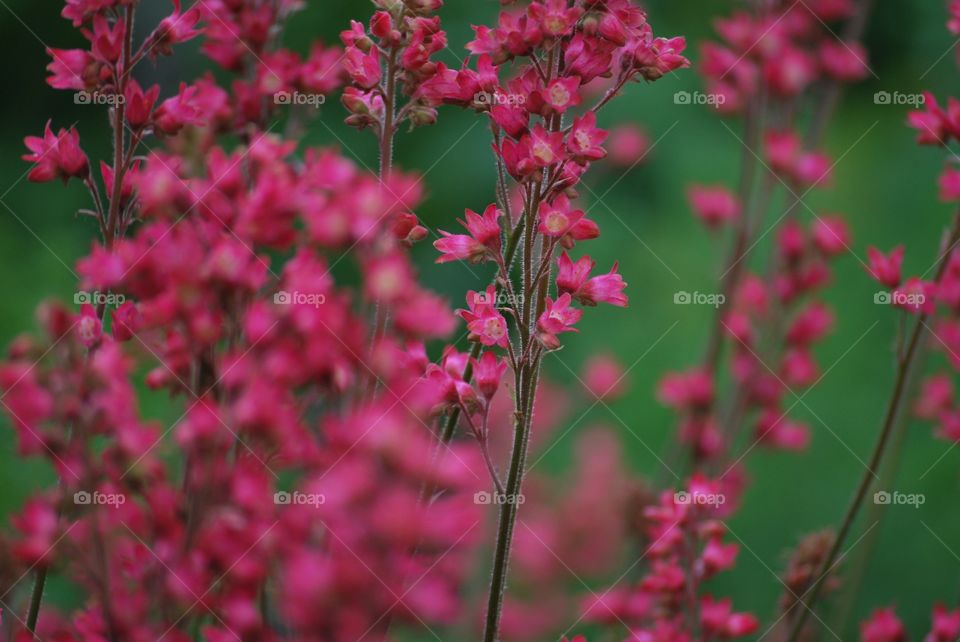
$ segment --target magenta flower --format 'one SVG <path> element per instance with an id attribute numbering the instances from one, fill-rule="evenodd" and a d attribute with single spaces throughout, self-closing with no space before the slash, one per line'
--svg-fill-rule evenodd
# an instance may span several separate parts
<path id="1" fill-rule="evenodd" d="M 532 2 L 528 9 L 528 14 L 531 20 L 536 20 L 545 35 L 549 37 L 559 37 L 569 35 L 584 11 L 579 7 L 568 7 L 568 0 L 545 0 L 541 2 Z"/>
<path id="2" fill-rule="evenodd" d="M 461 224 L 469 231 L 471 235 L 455 235 L 441 230 L 443 237 L 434 242 L 434 247 L 442 253 L 436 262 L 441 263 L 457 260 L 466 260 L 477 263 L 492 255 L 497 256 L 500 250 L 501 240 L 501 231 L 499 223 L 500 211 L 494 203 L 486 208 L 482 216 L 469 209 L 464 210 L 466 221 L 460 220 Z"/>
<path id="3" fill-rule="evenodd" d="M 575 119 L 567 139 L 567 148 L 571 156 L 577 163 L 582 164 L 604 158 L 608 152 L 601 146 L 607 138 L 609 133 L 596 127 L 596 114 L 592 110 L 580 117 Z"/>
<path id="4" fill-rule="evenodd" d="M 135 79 L 130 79 L 124 93 L 126 105 L 125 115 L 132 129 L 140 129 L 151 119 L 154 106 L 160 91 L 159 85 L 153 85 L 145 93 Z"/>
<path id="5" fill-rule="evenodd" d="M 924 92 L 923 110 L 915 110 L 908 114 L 908 125 L 917 130 L 917 143 L 923 145 L 947 145 L 951 139 L 960 139 L 960 101 L 953 98 L 948 98 L 946 111 L 941 107 L 931 92 Z"/>
<path id="6" fill-rule="evenodd" d="M 545 309 L 538 319 L 537 326 L 539 332 L 538 337 L 542 344 L 549 350 L 560 348 L 560 342 L 555 335 L 566 332 L 579 332 L 573 326 L 579 321 L 582 315 L 582 311 L 571 307 L 571 294 L 563 294 L 554 301 L 547 296 Z"/>
<path id="7" fill-rule="evenodd" d="M 545 168 L 560 162 L 564 159 L 563 144 L 563 132 L 549 132 L 541 125 L 537 125 L 529 134 L 522 139 L 527 141 L 530 157 L 535 167 Z"/>
<path id="8" fill-rule="evenodd" d="M 549 203 L 545 202 L 540 204 L 539 213 L 539 231 L 546 236 L 560 238 L 571 232 L 574 227 L 584 216 L 584 212 L 578 209 L 574 209 L 566 195 L 561 194 Z"/>
<path id="9" fill-rule="evenodd" d="M 53 60 L 46 68 L 51 75 L 47 79 L 48 84 L 56 89 L 88 90 L 98 85 L 101 65 L 87 50 L 78 49 L 68 50 L 48 48 L 47 52 Z"/>
<path id="10" fill-rule="evenodd" d="M 861 623 L 860 630 L 861 642 L 901 642 L 907 637 L 902 623 L 892 608 L 881 608 L 873 611 L 870 616 L 865 622 Z"/>
<path id="11" fill-rule="evenodd" d="M 707 227 L 716 229 L 737 219 L 741 213 L 741 205 L 739 200 L 734 194 L 724 187 L 692 186 L 688 191 L 688 198 L 695 213 Z"/>
<path id="12" fill-rule="evenodd" d="M 508 365 L 505 360 L 498 359 L 494 353 L 488 350 L 484 352 L 480 359 L 473 361 L 474 367 L 474 375 L 476 382 L 477 388 L 486 400 L 489 403 L 495 395 L 499 387 L 503 375 L 506 370 Z"/>
<path id="13" fill-rule="evenodd" d="M 196 7 L 192 7 L 185 14 L 181 10 L 181 0 L 172 0 L 174 11 L 160 22 L 148 40 L 150 44 L 150 54 L 153 58 L 159 55 L 171 55 L 173 46 L 193 39 L 202 33 L 202 29 L 196 28 L 200 18 L 200 14 Z"/>
<path id="14" fill-rule="evenodd" d="M 477 341 L 485 346 L 498 346 L 505 349 L 509 340 L 506 320 L 495 308 L 496 292 L 493 286 L 489 286 L 486 291 L 480 293 L 472 291 L 468 292 L 467 299 L 469 310 L 457 310 L 457 314 L 467 322 L 467 328 L 470 334 L 470 340 Z"/>
<path id="15" fill-rule="evenodd" d="M 901 271 L 905 250 L 902 245 L 898 245 L 888 254 L 884 254 L 874 247 L 868 247 L 868 273 L 881 284 L 888 288 L 895 288 L 901 283 Z"/>
<path id="16" fill-rule="evenodd" d="M 610 273 L 589 278 L 589 275 L 596 263 L 587 256 L 582 257 L 574 263 L 565 251 L 558 259 L 559 268 L 556 279 L 558 291 L 562 294 L 568 293 L 581 304 L 594 307 L 598 302 L 604 302 L 621 307 L 627 307 L 627 297 L 622 293 L 626 286 L 621 277 L 616 271 L 618 267 L 615 263 Z"/>
<path id="17" fill-rule="evenodd" d="M 85 179 L 89 172 L 89 162 L 87 156 L 80 147 L 79 134 L 73 127 L 69 131 L 62 129 L 54 136 L 48 121 L 42 138 L 31 136 L 25 138 L 25 145 L 32 153 L 21 156 L 23 160 L 35 164 L 28 175 L 28 179 L 33 182 L 47 182 L 59 178 L 65 183 L 71 178 Z"/>

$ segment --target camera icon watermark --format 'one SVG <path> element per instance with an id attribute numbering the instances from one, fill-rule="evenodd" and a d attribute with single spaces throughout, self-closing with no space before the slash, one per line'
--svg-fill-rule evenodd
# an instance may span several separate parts
<path id="1" fill-rule="evenodd" d="M 691 493 L 687 491 L 679 491 L 674 494 L 674 503 L 678 505 L 685 505 L 706 506 L 719 507 L 726 503 L 725 495 L 720 493 L 709 493 L 697 492 Z"/>
<path id="2" fill-rule="evenodd" d="M 274 494 L 274 504 L 281 506 L 310 506 L 317 508 L 321 505 L 325 504 L 325 495 L 317 493 L 303 493 L 296 490 L 292 493 L 284 491 L 279 491 Z"/>
<path id="3" fill-rule="evenodd" d="M 474 504 L 481 505 L 499 505 L 512 504 L 521 505 L 525 503 L 525 496 L 521 494 L 492 493 L 487 491 L 479 491 L 474 494 Z"/>
<path id="4" fill-rule="evenodd" d="M 473 98 L 473 104 L 480 106 L 521 106 L 525 104 L 527 99 L 525 94 L 501 92 L 477 92 Z"/>
<path id="5" fill-rule="evenodd" d="M 118 508 L 126 503 L 126 495 L 118 493 L 104 493 L 97 491 L 92 493 L 87 491 L 79 491 L 74 494 L 73 500 L 75 505 L 84 506 L 110 506 Z"/>
<path id="6" fill-rule="evenodd" d="M 712 107 L 719 107 L 726 103 L 727 95 L 716 93 L 708 93 L 697 91 L 692 92 L 684 91 L 676 91 L 673 97 L 674 104 L 679 105 L 704 105 Z"/>
<path id="7" fill-rule="evenodd" d="M 894 305 L 902 307 L 909 307 L 918 308 L 922 306 L 926 303 L 926 294 L 918 292 L 912 292 L 896 291 L 892 292 L 882 291 L 874 293 L 874 303 L 878 305 Z"/>
<path id="8" fill-rule="evenodd" d="M 886 491 L 879 491 L 874 494 L 873 499 L 875 505 L 902 505 L 911 506 L 918 508 L 925 503 L 925 494 L 915 493 L 910 494 L 897 491 L 890 492 Z"/>
<path id="9" fill-rule="evenodd" d="M 896 91 L 892 92 L 884 91 L 879 91 L 874 94 L 874 104 L 888 106 L 909 106 L 917 108 L 925 104 L 925 97 L 923 93 L 909 94 Z"/>
<path id="10" fill-rule="evenodd" d="M 125 103 L 125 96 L 121 94 L 116 94 L 110 93 L 79 91 L 74 94 L 74 104 L 79 105 L 117 106 Z"/>
<path id="11" fill-rule="evenodd" d="M 297 91 L 289 92 L 285 91 L 281 91 L 274 94 L 274 104 L 279 105 L 284 105 L 295 106 L 299 105 L 308 106 L 318 109 L 327 102 L 325 94 L 304 93 Z"/>
<path id="12" fill-rule="evenodd" d="M 92 291 L 79 291 L 74 293 L 74 305 L 80 305 L 89 304 L 95 306 L 113 306 L 117 307 L 123 304 L 126 300 L 125 295 L 106 292 Z"/>
<path id="13" fill-rule="evenodd" d="M 303 293 L 296 291 L 292 292 L 284 291 L 280 291 L 274 294 L 273 301 L 275 305 L 302 305 L 311 306 L 317 308 L 325 303 L 327 297 L 323 294 L 313 293 Z"/>
<path id="14" fill-rule="evenodd" d="M 726 303 L 726 296 L 721 293 L 707 293 L 679 291 L 674 293 L 673 300 L 674 304 L 679 305 L 706 305 L 718 308 Z"/>
<path id="15" fill-rule="evenodd" d="M 493 296 L 483 290 L 474 294 L 472 298 L 474 305 L 492 305 L 496 307 L 511 307 L 516 308 L 523 304 L 524 298 L 523 294 L 509 294 L 504 292 L 500 292 Z"/>

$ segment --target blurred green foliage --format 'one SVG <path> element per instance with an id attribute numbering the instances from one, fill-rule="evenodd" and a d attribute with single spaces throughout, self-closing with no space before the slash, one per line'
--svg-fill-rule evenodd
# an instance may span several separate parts
<path id="1" fill-rule="evenodd" d="M 949 209 L 937 201 L 935 180 L 945 154 L 916 146 L 904 122 L 908 107 L 875 105 L 876 91 L 912 93 L 931 87 L 940 98 L 958 87 L 953 42 L 945 30 L 943 1 L 876 0 L 867 38 L 873 76 L 845 94 L 825 144 L 836 160 L 834 188 L 805 199 L 811 210 L 846 214 L 854 233 L 854 254 L 840 258 L 827 298 L 838 314 L 836 331 L 817 351 L 826 376 L 796 404 L 792 415 L 813 427 L 813 446 L 801 456 L 754 450 L 746 463 L 751 483 L 730 530 L 743 547 L 736 571 L 714 581 L 716 593 L 733 595 L 737 609 L 751 610 L 768 622 L 783 587 L 776 577 L 800 534 L 836 524 L 864 468 L 892 382 L 895 317 L 890 309 L 873 304 L 874 285 L 863 270 L 866 246 L 907 245 L 906 272 L 923 273 L 931 265 Z M 630 121 L 642 125 L 656 143 L 647 161 L 625 175 L 606 167 L 592 174 L 583 198 L 604 234 L 590 249 L 602 269 L 619 259 L 632 303 L 627 310 L 599 307 L 585 315 L 580 334 L 547 363 L 553 379 L 582 394 L 573 374 L 595 352 L 612 352 L 630 369 L 631 393 L 608 408 L 598 405 L 569 432 L 577 411 L 555 433 L 564 436 L 541 466 L 559 474 L 568 467 L 576 434 L 594 424 L 610 425 L 622 435 L 624 456 L 634 471 L 654 476 L 675 426 L 673 415 L 654 400 L 655 383 L 665 371 L 686 368 L 698 360 L 706 341 L 710 308 L 672 305 L 675 290 L 714 292 L 726 244 L 702 231 L 686 207 L 685 188 L 691 182 L 736 184 L 741 162 L 740 122 L 720 120 L 705 107 L 673 105 L 674 91 L 700 89 L 699 77 L 689 69 L 651 85 L 633 85 L 601 115 L 601 126 Z M 86 252 L 97 232 L 91 220 L 73 216 L 88 198 L 81 186 L 33 185 L 25 180 L 22 137 L 39 132 L 49 117 L 57 128 L 76 123 L 91 159 L 108 155 L 107 123 L 101 110 L 73 105 L 71 93 L 53 91 L 44 82 L 45 46 L 80 47 L 83 39 L 58 15 L 62 2 L 5 0 L 0 3 L 0 60 L 4 60 L 4 99 L 0 101 L 0 255 L 3 261 L 0 338 L 5 345 L 20 332 L 32 330 L 35 305 L 48 296 L 69 300 L 75 288 L 74 261 Z M 909 425 L 897 490 L 927 494 L 922 508 L 890 507 L 878 529 L 879 539 L 857 607 L 857 620 L 874 606 L 896 603 L 914 637 L 925 634 L 934 601 L 956 602 L 960 564 L 960 521 L 956 517 L 959 454 L 942 441 L 933 440 L 929 425 Z M 450 228 L 465 206 L 478 210 L 492 200 L 493 164 L 487 129 L 469 114 L 444 108 L 436 126 L 399 136 L 398 165 L 427 175 L 428 198 L 419 213 L 432 228 Z M 736 3 L 717 0 L 649 0 L 650 20 L 659 35 L 685 34 L 697 59 L 697 43 L 711 36 L 711 16 L 728 14 Z M 367 2 L 308 1 L 309 9 L 291 22 L 285 43 L 303 52 L 318 35 L 330 43 L 351 17 L 364 19 L 371 11 Z M 10 430 L 0 430 L 0 513 L 7 514 L 53 477 L 43 465 L 17 459 Z M 304 145 L 334 144 L 367 167 L 375 164 L 373 137 L 344 128 L 341 108 L 331 100 L 305 137 Z M 500 6 L 494 0 L 472 3 L 450 0 L 441 13 L 455 51 L 444 54 L 456 66 L 472 24 L 492 23 Z M 426 282 L 456 299 L 488 279 L 480 268 L 432 266 L 433 250 L 424 243 L 416 251 Z M 174 57 L 139 70 L 140 81 L 160 82 L 169 93 L 181 78 L 191 78 L 210 67 L 192 42 Z M 170 423 L 180 415 L 180 404 L 148 394 L 144 413 Z M 138 23 L 145 29 L 170 10 L 166 1 L 146 0 Z M 770 236 L 750 253 L 753 266 L 765 265 Z M 784 208 L 782 194 L 765 219 L 775 221 Z M 871 525 L 862 519 L 850 545 Z"/>

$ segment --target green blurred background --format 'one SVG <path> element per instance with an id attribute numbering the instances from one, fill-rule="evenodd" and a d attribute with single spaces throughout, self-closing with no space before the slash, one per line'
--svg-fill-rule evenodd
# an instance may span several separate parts
<path id="1" fill-rule="evenodd" d="M 826 147 L 837 163 L 834 187 L 806 198 L 814 212 L 843 212 L 854 231 L 853 255 L 840 257 L 826 299 L 837 311 L 837 329 L 816 351 L 827 376 L 798 403 L 792 415 L 811 425 L 813 446 L 800 456 L 755 450 L 746 461 L 751 481 L 743 507 L 729 525 L 743 547 L 736 570 L 714 581 L 715 593 L 734 596 L 736 606 L 769 621 L 783 587 L 776 578 L 799 534 L 837 524 L 868 457 L 893 380 L 894 313 L 873 303 L 874 286 L 862 266 L 868 244 L 887 249 L 900 242 L 907 245 L 906 273 L 924 273 L 930 266 L 950 210 L 937 200 L 935 181 L 945 153 L 916 146 L 904 123 L 908 106 L 875 105 L 875 91 L 914 93 L 931 87 L 940 98 L 960 86 L 942 0 L 876 0 L 866 40 L 874 76 L 844 94 L 839 112 L 829 129 Z M 705 346 L 711 308 L 672 305 L 676 290 L 713 292 L 726 246 L 704 232 L 686 205 L 685 188 L 690 182 L 736 184 L 742 153 L 739 121 L 719 119 L 704 106 L 675 106 L 675 91 L 702 89 L 697 75 L 688 69 L 652 85 L 633 85 L 600 116 L 601 127 L 629 121 L 641 125 L 656 143 L 646 161 L 628 173 L 605 166 L 592 174 L 583 198 L 604 234 L 590 249 L 602 269 L 618 259 L 632 301 L 628 310 L 600 307 L 585 315 L 580 334 L 547 363 L 553 380 L 578 388 L 573 372 L 597 352 L 613 352 L 630 371 L 631 393 L 608 408 L 599 404 L 569 432 L 578 411 L 555 434 L 565 435 L 539 467 L 559 473 L 568 467 L 577 434 L 593 424 L 608 424 L 622 435 L 624 457 L 632 470 L 656 476 L 660 465 L 650 451 L 665 455 L 676 420 L 654 398 L 655 383 L 664 372 L 696 364 Z M 93 222 L 73 215 L 88 199 L 81 186 L 36 185 L 26 182 L 22 138 L 40 132 L 49 117 L 57 128 L 76 123 L 91 159 L 107 156 L 106 121 L 100 108 L 74 105 L 71 92 L 55 92 L 44 83 L 45 46 L 82 47 L 82 38 L 59 16 L 61 1 L 0 0 L 0 47 L 6 99 L 0 101 L 0 255 L 3 261 L 0 336 L 2 344 L 34 326 L 34 307 L 46 297 L 72 298 L 76 280 L 71 268 L 97 235 Z M 909 425 L 899 479 L 890 490 L 927 495 L 923 507 L 888 506 L 856 612 L 859 621 L 872 606 L 896 604 L 915 638 L 926 632 L 934 601 L 956 602 L 960 585 L 960 521 L 956 518 L 959 451 L 946 454 L 949 444 L 933 439 L 928 424 Z M 428 198 L 419 213 L 432 228 L 451 228 L 465 206 L 478 210 L 491 201 L 494 173 L 487 132 L 470 113 L 444 108 L 437 126 L 399 137 L 397 156 L 400 167 L 427 173 Z M 686 35 L 696 62 L 698 42 L 712 36 L 711 17 L 728 14 L 735 3 L 717 0 L 647 0 L 651 23 L 658 35 Z M 309 9 L 291 22 L 285 44 L 302 52 L 316 36 L 331 43 L 350 18 L 366 18 L 372 7 L 361 1 L 308 0 Z M 30 492 L 52 477 L 44 466 L 17 460 L 12 432 L 0 429 L 0 514 L 16 510 Z M 344 128 L 340 106 L 331 100 L 302 142 L 312 145 L 333 144 L 370 167 L 376 164 L 374 137 Z M 416 251 L 426 282 L 454 298 L 486 281 L 484 272 L 457 264 L 434 268 L 432 248 L 423 243 Z M 493 23 L 500 4 L 449 0 L 440 14 L 458 56 L 471 34 L 469 24 Z M 141 81 L 161 82 L 169 94 L 180 78 L 192 78 L 210 66 L 193 42 L 155 68 L 139 69 Z M 170 10 L 167 1 L 141 2 L 140 25 L 152 25 Z M 157 398 L 146 399 L 146 413 L 172 422 L 180 413 Z M 765 265 L 768 243 L 762 243 L 750 256 L 755 265 Z M 851 543 L 872 523 L 861 520 Z M 782 194 L 766 221 L 779 216 Z M 448 64 L 459 64 L 452 54 L 444 53 Z"/>

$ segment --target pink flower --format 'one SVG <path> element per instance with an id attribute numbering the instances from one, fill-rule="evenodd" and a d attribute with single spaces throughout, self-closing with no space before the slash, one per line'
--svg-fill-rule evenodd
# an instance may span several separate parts
<path id="1" fill-rule="evenodd" d="M 477 387 L 488 403 L 495 395 L 500 385 L 503 374 L 507 368 L 507 362 L 502 359 L 498 359 L 494 353 L 488 350 L 484 352 L 480 359 L 473 361 L 473 371 Z"/>
<path id="2" fill-rule="evenodd" d="M 654 38 L 647 32 L 645 36 L 637 39 L 634 43 L 627 45 L 626 50 L 627 55 L 631 55 L 633 64 L 643 78 L 649 81 L 654 81 L 675 70 L 689 66 L 689 61 L 681 55 L 686 47 L 686 41 L 684 37 L 664 38 Z"/>
<path id="3" fill-rule="evenodd" d="M 868 619 L 860 625 L 861 642 L 901 642 L 905 637 L 904 627 L 892 608 L 875 609 Z"/>
<path id="4" fill-rule="evenodd" d="M 701 561 L 703 565 L 703 572 L 707 578 L 719 572 L 733 568 L 740 547 L 735 543 L 723 544 L 719 537 L 712 537 L 707 543 L 701 555 Z"/>
<path id="5" fill-rule="evenodd" d="M 151 56 L 162 55 L 171 55 L 173 46 L 190 40 L 198 36 L 203 31 L 196 27 L 200 17 L 199 12 L 194 8 L 189 9 L 186 13 L 181 13 L 181 0 L 172 0 L 174 12 L 161 20 L 149 39 Z"/>
<path id="6" fill-rule="evenodd" d="M 812 225 L 812 235 L 814 243 L 819 251 L 828 256 L 834 256 L 842 253 L 849 248 L 850 238 L 849 228 L 843 219 L 839 217 L 823 215 L 817 218 Z"/>
<path id="7" fill-rule="evenodd" d="M 797 159 L 801 152 L 801 143 L 798 136 L 793 131 L 771 131 L 766 133 L 764 140 L 766 158 L 772 169 L 781 174 L 792 174 Z"/>
<path id="8" fill-rule="evenodd" d="M 782 378 L 787 385 L 796 388 L 804 388 L 814 384 L 819 375 L 819 369 L 809 349 L 802 347 L 788 349 L 783 357 L 781 366 Z"/>
<path id="9" fill-rule="evenodd" d="M 468 292 L 467 299 L 469 310 L 457 310 L 457 314 L 467 322 L 467 328 L 470 334 L 470 340 L 477 341 L 486 346 L 498 346 L 505 349 L 509 339 L 506 320 L 495 308 L 496 292 L 494 286 L 489 286 L 485 292 L 479 293 L 472 291 Z"/>
<path id="10" fill-rule="evenodd" d="M 27 501 L 21 513 L 11 518 L 13 525 L 22 533 L 22 537 L 13 544 L 12 551 L 20 562 L 29 567 L 36 565 L 46 565 L 52 556 L 58 530 L 59 530 L 57 512 L 50 502 L 40 498 L 32 498 Z"/>
<path id="11" fill-rule="evenodd" d="M 787 342 L 795 346 L 808 346 L 824 337 L 833 325 L 834 316 L 823 303 L 814 302 L 797 314 L 786 333 Z"/>
<path id="12" fill-rule="evenodd" d="M 948 165 L 940 175 L 938 184 L 940 189 L 939 193 L 941 201 L 948 202 L 953 202 L 960 201 L 960 170 L 952 165 Z"/>
<path id="13" fill-rule="evenodd" d="M 89 52 L 79 49 L 67 50 L 47 48 L 47 52 L 54 60 L 46 67 L 51 76 L 46 80 L 50 86 L 56 89 L 88 90 L 96 87 L 99 82 L 100 65 Z"/>
<path id="14" fill-rule="evenodd" d="M 492 107 L 490 111 L 490 116 L 496 124 L 500 126 L 509 136 L 519 139 L 527 130 L 530 116 L 528 111 L 522 108 L 510 105 L 503 105 L 497 104 Z"/>
<path id="15" fill-rule="evenodd" d="M 54 136 L 48 120 L 43 137 L 25 137 L 25 145 L 33 153 L 22 156 L 23 160 L 36 164 L 27 176 L 31 182 L 46 182 L 59 178 L 66 183 L 71 177 L 85 179 L 89 172 L 89 163 L 86 155 L 80 147 L 78 132 L 72 127 L 69 131 L 62 129 Z"/>
<path id="16" fill-rule="evenodd" d="M 951 407 L 954 400 L 954 387 L 952 379 L 947 374 L 939 374 L 930 377 L 923 382 L 914 410 L 916 416 L 923 419 L 934 420 Z"/>
<path id="17" fill-rule="evenodd" d="M 560 238 L 571 232 L 575 225 L 585 216 L 582 210 L 574 209 L 566 195 L 561 194 L 549 202 L 541 202 L 539 209 L 539 231 L 546 236 Z"/>
<path id="18" fill-rule="evenodd" d="M 596 263 L 586 256 L 579 258 L 575 264 L 565 251 L 558 259 L 559 270 L 556 278 L 558 291 L 560 294 L 568 293 L 583 305 L 594 306 L 599 302 L 604 302 L 621 307 L 627 307 L 627 297 L 622 293 L 626 285 L 616 271 L 618 267 L 616 263 L 608 274 L 590 278 L 589 275 Z"/>
<path id="19" fill-rule="evenodd" d="M 530 177 L 537 169 L 537 165 L 531 155 L 530 142 L 530 134 L 525 134 L 516 142 L 508 138 L 504 138 L 499 148 L 494 147 L 495 151 L 501 156 L 509 174 L 517 181 L 523 181 Z"/>
<path id="20" fill-rule="evenodd" d="M 712 187 L 702 186 L 693 186 L 688 191 L 688 198 L 697 216 L 710 228 L 717 228 L 738 218 L 741 213 L 741 205 L 738 198 L 727 189 L 721 186 Z"/>
<path id="21" fill-rule="evenodd" d="M 563 147 L 563 132 L 548 132 L 542 125 L 538 125 L 521 140 L 527 142 L 530 157 L 535 167 L 545 168 L 560 162 L 564 158 Z"/>
<path id="22" fill-rule="evenodd" d="M 960 138 L 960 101 L 949 97 L 946 111 L 941 107 L 934 96 L 929 92 L 924 92 L 924 110 L 915 110 L 908 114 L 908 125 L 918 131 L 916 142 L 922 145 L 947 145 L 951 138 Z"/>
<path id="23" fill-rule="evenodd" d="M 818 186 L 827 186 L 831 183 L 832 174 L 831 162 L 829 157 L 822 153 L 811 152 L 800 155 L 796 162 L 793 172 L 793 176 L 796 182 L 803 186 L 809 187 Z"/>
<path id="24" fill-rule="evenodd" d="M 713 379 L 709 373 L 696 369 L 688 372 L 667 374 L 663 377 L 658 385 L 657 394 L 658 398 L 663 404 L 678 410 L 687 410 L 707 408 L 713 403 L 714 395 Z"/>
<path id="25" fill-rule="evenodd" d="M 932 625 L 931 630 L 924 639 L 924 642 L 951 642 L 960 637 L 960 609 L 948 610 L 943 604 L 936 604 L 932 613 Z"/>
<path id="26" fill-rule="evenodd" d="M 95 309 L 92 305 L 84 303 L 81 307 L 81 311 L 77 318 L 76 326 L 76 332 L 80 341 L 85 347 L 92 348 L 100 342 L 102 335 L 102 325 Z"/>
<path id="27" fill-rule="evenodd" d="M 596 127 L 596 115 L 594 111 L 590 111 L 579 118 L 574 119 L 573 125 L 567 140 L 567 148 L 574 160 L 580 164 L 601 159 L 607 155 L 601 144 L 609 137 L 607 132 Z"/>
<path id="28" fill-rule="evenodd" d="M 703 628 L 712 635 L 724 638 L 742 637 L 755 632 L 759 626 L 759 622 L 753 615 L 746 613 L 733 613 L 732 608 L 732 602 L 729 598 L 714 600 L 710 595 L 706 595 L 701 598 L 700 615 Z"/>
<path id="29" fill-rule="evenodd" d="M 111 329 L 114 340 L 122 342 L 129 341 L 138 331 L 142 323 L 142 318 L 136 305 L 131 301 L 126 301 L 120 306 L 111 312 Z"/>
<path id="30" fill-rule="evenodd" d="M 766 60 L 763 66 L 763 72 L 767 82 L 776 94 L 786 97 L 792 97 L 800 94 L 816 77 L 817 67 L 815 59 L 803 50 L 791 46 L 786 48 L 777 55 Z"/>
<path id="31" fill-rule="evenodd" d="M 888 288 L 895 288 L 901 283 L 901 269 L 905 251 L 903 245 L 898 245 L 886 256 L 874 247 L 868 247 L 868 270 L 871 276 L 881 284 Z"/>
<path id="32" fill-rule="evenodd" d="M 776 409 L 768 409 L 762 414 L 757 423 L 755 431 L 757 440 L 770 447 L 792 451 L 803 451 L 809 446 L 810 438 L 809 428 L 804 424 L 789 419 L 780 411 Z"/>
<path id="33" fill-rule="evenodd" d="M 544 2 L 532 2 L 528 10 L 530 18 L 537 21 L 544 34 L 550 37 L 559 37 L 570 35 L 579 18 L 583 14 L 583 9 L 578 7 L 568 7 L 568 0 L 544 0 Z"/>
<path id="34" fill-rule="evenodd" d="M 122 53 L 125 34 L 125 22 L 119 19 L 112 25 L 103 14 L 96 14 L 93 20 L 93 33 L 85 32 L 92 44 L 91 51 L 94 57 L 103 62 L 110 63 L 117 63 Z"/>
<path id="35" fill-rule="evenodd" d="M 554 79 L 543 89 L 539 91 L 537 95 L 547 108 L 548 113 L 564 113 L 569 109 L 580 104 L 581 98 L 579 93 L 580 79 L 575 76 Z"/>
<path id="36" fill-rule="evenodd" d="M 501 233 L 499 218 L 502 213 L 494 203 L 485 208 L 484 214 L 480 215 L 469 209 L 465 210 L 466 221 L 460 221 L 469 231 L 471 235 L 454 235 L 443 231 L 439 232 L 445 237 L 434 242 L 434 247 L 442 253 L 436 263 L 441 263 L 457 260 L 467 260 L 476 263 L 491 255 L 495 256 L 499 253 L 501 245 Z"/>
<path id="37" fill-rule="evenodd" d="M 866 49 L 858 42 L 844 42 L 827 38 L 820 45 L 820 63 L 826 73 L 833 78 L 845 82 L 852 82 L 863 79 L 870 73 L 866 63 L 867 57 Z"/>
<path id="38" fill-rule="evenodd" d="M 144 126 L 150 119 L 153 112 L 153 108 L 160 91 L 159 85 L 154 85 L 145 93 L 135 79 L 130 79 L 124 93 L 126 105 L 125 114 L 128 122 L 133 129 L 138 129 Z"/>
<path id="39" fill-rule="evenodd" d="M 585 367 L 583 378 L 587 390 L 596 398 L 608 401 L 615 399 L 623 394 L 625 387 L 623 381 L 625 373 L 621 365 L 613 355 L 599 355 L 589 359 Z"/>
<path id="40" fill-rule="evenodd" d="M 646 157 L 651 145 L 650 138 L 638 126 L 627 123 L 613 128 L 610 133 L 609 154 L 609 162 L 620 167 L 633 167 Z"/>
<path id="41" fill-rule="evenodd" d="M 359 88 L 367 90 L 372 89 L 378 85 L 381 79 L 381 70 L 378 49 L 373 47 L 369 52 L 364 53 L 355 47 L 348 47 L 344 61 L 344 67 L 354 82 Z"/>
<path id="42" fill-rule="evenodd" d="M 555 301 L 547 297 L 545 310 L 538 319 L 537 326 L 539 331 L 538 338 L 545 347 L 550 350 L 559 348 L 560 344 L 556 335 L 565 332 L 578 332 L 573 326 L 579 321 L 582 315 L 582 311 L 570 307 L 571 301 L 571 294 L 563 294 Z"/>
<path id="43" fill-rule="evenodd" d="M 158 131 L 170 136 L 176 135 L 184 126 L 201 124 L 198 91 L 197 87 L 181 83 L 178 94 L 162 102 L 154 113 L 154 123 Z"/>

